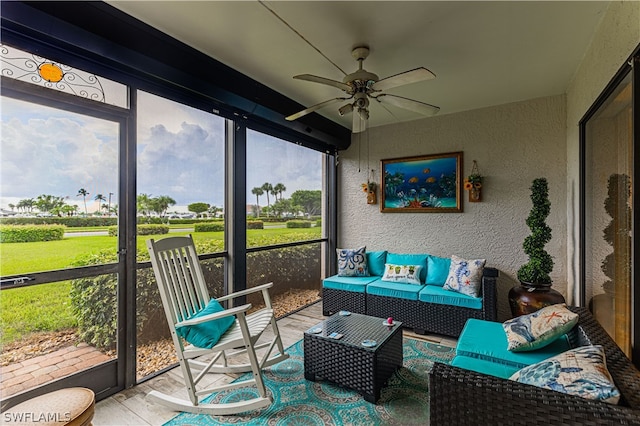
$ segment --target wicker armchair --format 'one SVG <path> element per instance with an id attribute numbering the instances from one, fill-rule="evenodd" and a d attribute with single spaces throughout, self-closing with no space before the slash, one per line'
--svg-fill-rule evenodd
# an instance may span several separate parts
<path id="1" fill-rule="evenodd" d="M 580 315 L 579 323 L 570 334 L 571 347 L 595 344 L 605 347 L 607 366 L 621 394 L 620 405 L 615 405 L 586 399 L 490 376 L 436 362 L 429 376 L 431 425 L 483 424 L 494 425 L 640 425 L 640 373 L 605 331 L 585 308 L 572 307 L 572 310 Z"/>

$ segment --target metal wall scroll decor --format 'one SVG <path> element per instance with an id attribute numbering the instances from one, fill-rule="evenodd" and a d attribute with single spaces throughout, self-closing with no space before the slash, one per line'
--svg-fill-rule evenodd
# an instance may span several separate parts
<path id="1" fill-rule="evenodd" d="M 101 83 L 97 76 L 45 58 L 16 49 L 6 45 L 0 45 L 1 72 L 2 76 L 16 79 L 85 98 L 105 103 L 105 93 Z"/>

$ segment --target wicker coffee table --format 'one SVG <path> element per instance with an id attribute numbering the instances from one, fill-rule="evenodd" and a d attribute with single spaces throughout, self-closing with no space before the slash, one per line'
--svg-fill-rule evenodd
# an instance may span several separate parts
<path id="1" fill-rule="evenodd" d="M 317 377 L 328 380 L 361 393 L 366 401 L 374 403 L 379 399 L 381 389 L 396 369 L 402 366 L 403 358 L 401 322 L 396 322 L 393 327 L 383 325 L 385 319 L 353 313 L 346 315 L 337 313 L 308 330 L 304 334 L 304 359 L 305 379 L 315 381 Z M 339 333 L 343 335 L 340 339 L 330 338 L 331 333 Z M 371 346 L 371 342 L 365 341 L 375 341 L 375 345 Z"/>

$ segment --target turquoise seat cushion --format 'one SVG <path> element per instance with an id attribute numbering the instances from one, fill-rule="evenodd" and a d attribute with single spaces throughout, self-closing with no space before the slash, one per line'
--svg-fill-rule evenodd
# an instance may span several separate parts
<path id="1" fill-rule="evenodd" d="M 420 273 L 420 279 L 421 283 L 425 283 L 427 275 L 427 254 L 407 254 L 387 253 L 386 258 L 386 263 L 397 265 L 418 265 L 422 266 Z"/>
<path id="2" fill-rule="evenodd" d="M 336 275 L 323 279 L 323 288 L 356 292 L 361 293 L 365 293 L 365 289 L 368 284 L 379 279 L 380 278 L 375 276 L 361 277 L 347 277 Z"/>
<path id="3" fill-rule="evenodd" d="M 369 294 L 380 296 L 400 298 L 404 299 L 417 301 L 419 292 L 425 286 L 421 285 L 402 283 L 390 282 L 378 280 L 367 285 L 366 292 Z"/>
<path id="4" fill-rule="evenodd" d="M 456 355 L 482 359 L 515 367 L 519 369 L 556 355 L 571 349 L 566 335 L 560 337 L 550 344 L 537 350 L 525 352 L 512 352 L 507 349 L 508 345 L 507 338 L 501 323 L 475 319 L 468 319 L 458 340 L 456 351 Z"/>
<path id="5" fill-rule="evenodd" d="M 199 324 L 176 327 L 176 333 L 192 345 L 202 348 L 213 348 L 220 338 L 231 326 L 235 321 L 235 315 L 212 320 Z M 211 314 L 224 311 L 224 309 L 217 300 L 211 299 L 206 307 L 188 319 L 199 318 Z"/>
<path id="6" fill-rule="evenodd" d="M 383 276 L 385 269 L 387 251 L 373 251 L 366 253 L 367 259 L 367 263 L 370 275 L 377 276 Z"/>
<path id="7" fill-rule="evenodd" d="M 427 268 L 426 285 L 437 285 L 442 287 L 445 283 L 448 276 L 449 271 L 451 263 L 451 258 L 443 258 L 435 256 L 428 255 L 427 260 Z"/>
<path id="8" fill-rule="evenodd" d="M 474 309 L 482 309 L 483 305 L 483 300 L 479 297 L 474 297 L 459 293 L 443 289 L 443 288 L 437 285 L 427 285 L 419 292 L 419 300 L 423 302 L 456 306 Z"/>
<path id="9" fill-rule="evenodd" d="M 508 379 L 520 369 L 513 366 L 489 361 L 482 359 L 465 356 L 456 355 L 452 361 L 451 365 L 468 370 L 505 379 Z"/>

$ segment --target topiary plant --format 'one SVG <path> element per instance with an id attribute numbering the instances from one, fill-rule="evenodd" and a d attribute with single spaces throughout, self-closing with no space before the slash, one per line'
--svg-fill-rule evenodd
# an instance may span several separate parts
<path id="1" fill-rule="evenodd" d="M 548 196 L 548 184 L 546 178 L 538 178 L 533 181 L 531 188 L 531 198 L 533 206 L 526 220 L 526 222 L 532 233 L 524 239 L 523 246 L 524 251 L 529 257 L 529 261 L 520 268 L 517 273 L 517 277 L 521 282 L 535 287 L 540 286 L 550 286 L 552 282 L 549 275 L 553 268 L 554 264 L 551 255 L 545 251 L 544 247 L 551 239 L 551 229 L 545 222 L 550 212 L 550 202 Z"/>

